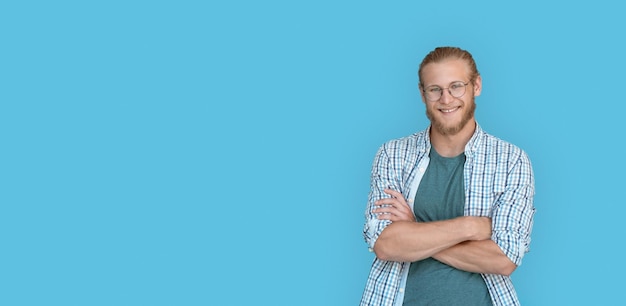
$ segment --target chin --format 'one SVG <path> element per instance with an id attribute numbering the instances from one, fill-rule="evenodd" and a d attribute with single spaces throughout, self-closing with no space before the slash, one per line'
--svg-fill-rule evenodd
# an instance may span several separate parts
<path id="1" fill-rule="evenodd" d="M 430 121 L 433 128 L 439 133 L 443 135 L 452 136 L 458 134 L 464 128 L 474 119 L 474 115 L 476 104 L 472 102 L 470 105 L 470 109 L 464 111 L 461 118 L 457 123 L 453 124 L 447 124 L 438 119 L 437 116 L 432 113 L 431 110 L 427 109 L 426 114 Z"/>
<path id="2" fill-rule="evenodd" d="M 448 135 L 450 136 L 458 134 L 467 124 L 467 122 L 463 123 L 459 123 L 458 125 L 451 125 L 453 126 L 448 125 L 440 124 L 440 122 L 433 122 L 433 126 L 440 134 L 444 135 Z"/>

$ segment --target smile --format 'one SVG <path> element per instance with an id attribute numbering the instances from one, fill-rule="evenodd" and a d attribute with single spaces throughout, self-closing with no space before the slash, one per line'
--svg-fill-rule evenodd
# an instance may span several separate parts
<path id="1" fill-rule="evenodd" d="M 440 109 L 440 111 L 446 113 L 450 113 L 455 111 L 460 108 L 458 107 L 454 107 L 456 108 L 448 109 Z"/>

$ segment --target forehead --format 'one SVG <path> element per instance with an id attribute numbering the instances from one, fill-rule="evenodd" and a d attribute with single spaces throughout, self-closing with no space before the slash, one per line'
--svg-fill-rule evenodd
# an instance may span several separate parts
<path id="1" fill-rule="evenodd" d="M 461 81 L 465 82 L 470 80 L 471 73 L 469 65 L 465 60 L 459 59 L 448 59 L 443 61 L 430 63 L 424 66 L 422 70 L 422 81 L 424 86 L 435 85 L 446 86 L 455 81 Z"/>

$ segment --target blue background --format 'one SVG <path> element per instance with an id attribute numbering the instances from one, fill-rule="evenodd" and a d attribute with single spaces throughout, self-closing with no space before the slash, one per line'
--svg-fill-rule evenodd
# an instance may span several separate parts
<path id="1" fill-rule="evenodd" d="M 417 89 L 417 68 L 423 56 L 438 45 L 454 45 L 472 51 L 483 78 L 483 93 L 478 99 L 477 120 L 486 131 L 526 149 L 536 174 L 536 214 L 531 251 L 513 276 L 522 305 L 618 305 L 622 300 L 622 285 L 612 277 L 626 273 L 622 254 L 624 205 L 622 152 L 626 58 L 623 54 L 624 9 L 609 1 L 562 2 L 527 1 L 518 3 L 449 1 L 439 3 L 359 1 L 272 1 L 213 2 L 193 1 L 24 1 L 0 5 L 0 305 L 357 305 L 373 258 L 361 236 L 371 163 L 378 147 L 385 141 L 413 133 L 429 125 Z"/>

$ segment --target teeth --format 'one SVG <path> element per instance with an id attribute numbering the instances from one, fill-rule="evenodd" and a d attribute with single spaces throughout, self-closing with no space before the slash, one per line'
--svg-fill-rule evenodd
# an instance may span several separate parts
<path id="1" fill-rule="evenodd" d="M 457 109 L 458 108 L 455 108 L 451 109 L 441 109 L 442 112 L 447 113 L 453 112 L 453 111 Z"/>

